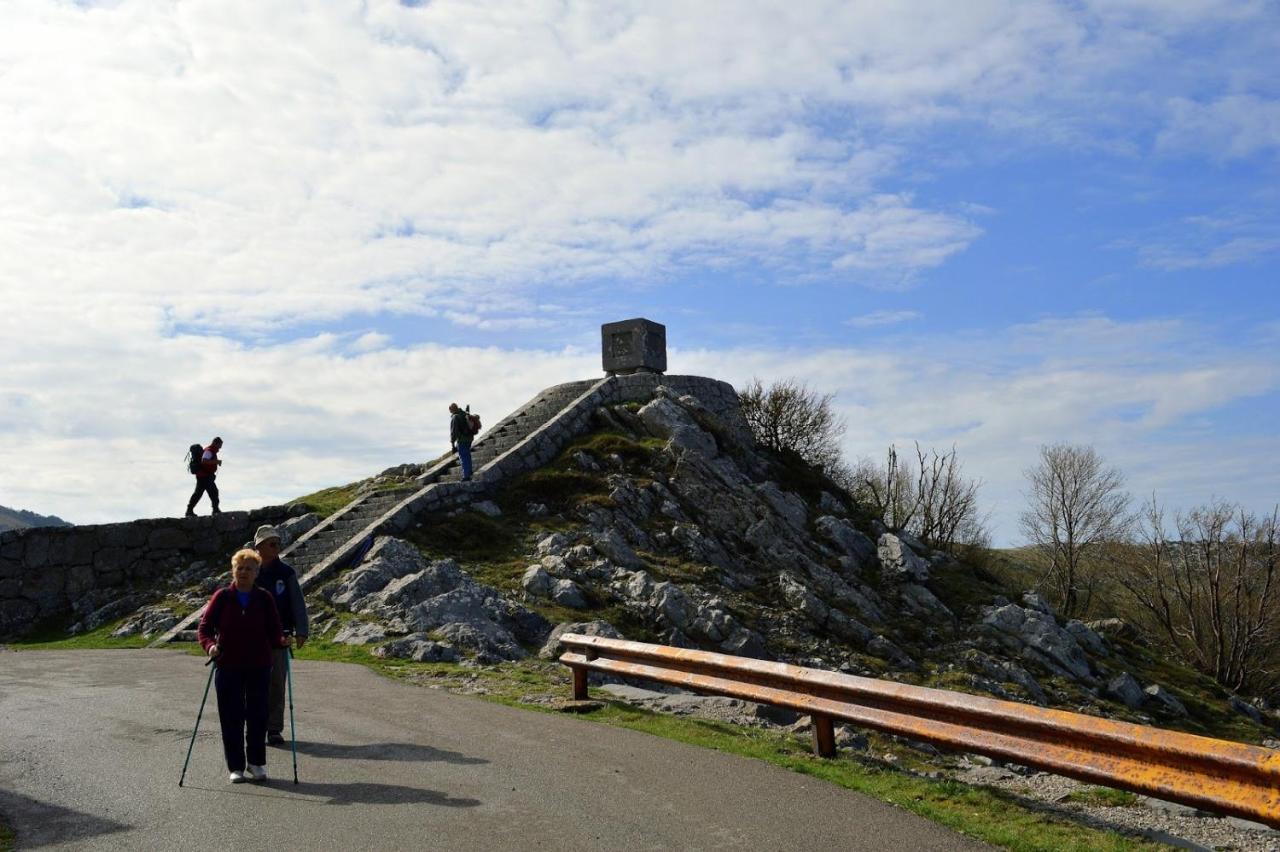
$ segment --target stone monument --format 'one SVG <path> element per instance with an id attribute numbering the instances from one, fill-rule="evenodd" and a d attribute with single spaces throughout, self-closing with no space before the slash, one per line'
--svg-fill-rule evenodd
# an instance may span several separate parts
<path id="1" fill-rule="evenodd" d="M 637 373 L 663 373 L 667 370 L 666 347 L 666 331 L 664 325 L 642 318 L 636 318 L 602 325 L 602 346 L 603 368 L 609 376 Z"/>

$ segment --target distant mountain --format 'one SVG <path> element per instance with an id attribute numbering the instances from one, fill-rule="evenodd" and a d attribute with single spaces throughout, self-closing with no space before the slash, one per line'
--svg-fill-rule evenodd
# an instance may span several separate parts
<path id="1" fill-rule="evenodd" d="M 33 527 L 61 527 L 71 526 L 73 525 L 56 516 L 46 516 L 25 510 L 12 509 L 0 505 L 0 531 Z"/>

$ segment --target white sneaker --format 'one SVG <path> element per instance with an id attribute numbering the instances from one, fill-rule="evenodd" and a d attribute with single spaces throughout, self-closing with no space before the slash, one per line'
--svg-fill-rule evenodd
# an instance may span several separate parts
<path id="1" fill-rule="evenodd" d="M 229 776 L 229 780 L 231 784 L 243 783 L 249 780 L 249 776 L 243 771 L 232 771 Z"/>
<path id="2" fill-rule="evenodd" d="M 248 780 L 255 782 L 266 782 L 267 776 L 265 765 L 249 765 L 245 774 Z"/>

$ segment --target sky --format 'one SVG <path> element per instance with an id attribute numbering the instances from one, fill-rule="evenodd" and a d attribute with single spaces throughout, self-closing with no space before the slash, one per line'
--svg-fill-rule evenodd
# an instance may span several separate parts
<path id="1" fill-rule="evenodd" d="M 599 324 L 640 315 L 667 325 L 670 370 L 734 382 L 796 378 L 836 397 L 849 458 L 881 457 L 888 445 L 955 448 L 967 474 L 979 479 L 997 545 L 1017 545 L 1028 469 L 1045 443 L 1089 444 L 1122 472 L 1136 501 L 1153 495 L 1175 512 L 1221 498 L 1266 513 L 1280 500 L 1280 8 L 1276 0 L 971 0 L 956 2 L 461 2 L 9 1 L 0 46 L 0 503 L 88 524 L 181 514 L 192 483 L 182 464 L 187 445 L 223 436 L 223 509 L 255 508 L 436 456 L 447 447 L 447 403 L 458 400 L 495 422 L 547 385 L 600 375 Z"/>

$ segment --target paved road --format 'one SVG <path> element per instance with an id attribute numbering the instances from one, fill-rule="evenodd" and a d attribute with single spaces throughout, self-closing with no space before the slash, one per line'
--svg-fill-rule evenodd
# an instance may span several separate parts
<path id="1" fill-rule="evenodd" d="M 0 811 L 18 832 L 19 848 L 130 849 L 266 848 L 271 849 L 716 849 L 976 849 L 985 848 L 911 814 L 828 784 L 758 762 L 568 717 L 524 711 L 391 681 L 355 665 L 299 662 L 296 671 L 301 785 L 293 786 L 288 750 L 269 749 L 269 786 L 229 785 L 222 762 L 215 706 L 210 698 L 184 788 L 176 786 L 207 671 L 194 657 L 171 651 L 0 652 Z"/>

